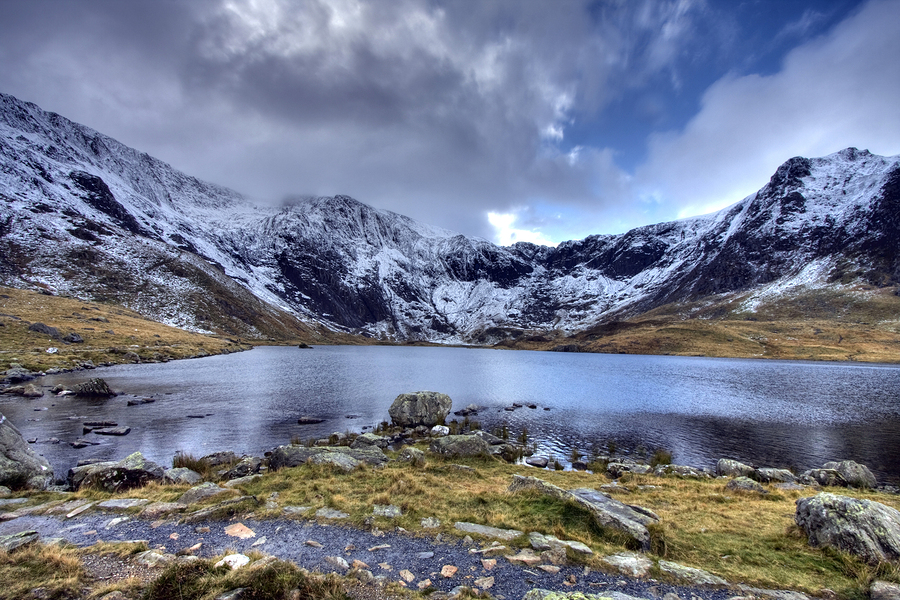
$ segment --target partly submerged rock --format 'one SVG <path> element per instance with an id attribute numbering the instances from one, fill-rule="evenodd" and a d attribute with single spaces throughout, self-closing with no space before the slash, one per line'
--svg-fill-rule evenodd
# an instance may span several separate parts
<path id="1" fill-rule="evenodd" d="M 72 390 L 75 394 L 83 396 L 100 397 L 111 397 L 116 396 L 116 393 L 110 389 L 107 383 L 101 378 L 93 378 L 88 381 L 80 383 L 73 386 Z"/>
<path id="2" fill-rule="evenodd" d="M 830 493 L 821 493 L 813 497 L 801 498 L 796 501 L 795 522 L 807 534 L 811 546 L 830 546 L 857 556 L 871 564 L 900 559 L 900 511 L 873 501 L 848 497 Z"/>

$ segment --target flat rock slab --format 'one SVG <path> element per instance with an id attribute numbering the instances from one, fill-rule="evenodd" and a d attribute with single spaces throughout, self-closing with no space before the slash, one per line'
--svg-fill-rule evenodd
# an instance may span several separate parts
<path id="1" fill-rule="evenodd" d="M 97 504 L 97 508 L 108 510 L 125 510 L 149 504 L 149 499 L 133 498 L 122 498 L 120 499 L 110 499 Z"/>
<path id="2" fill-rule="evenodd" d="M 197 503 L 209 498 L 225 493 L 229 493 L 233 491 L 223 488 L 212 482 L 205 482 L 186 491 L 176 502 L 183 505 L 188 505 Z"/>
<path id="3" fill-rule="evenodd" d="M 660 570 L 693 585 L 713 585 L 711 586 L 728 585 L 725 580 L 700 569 L 685 566 L 664 560 L 659 560 L 658 565 Z"/>
<path id="4" fill-rule="evenodd" d="M 589 511 L 598 525 L 619 530 L 639 542 L 643 551 L 650 551 L 650 535 L 647 525 L 658 522 L 658 518 L 650 511 L 641 507 L 631 507 L 596 490 L 585 488 L 566 490 L 533 477 L 524 477 L 516 475 L 508 489 L 509 493 L 525 490 L 533 490 L 566 502 L 572 502 Z"/>
<path id="5" fill-rule="evenodd" d="M 488 526 L 465 522 L 456 522 L 454 525 L 455 529 L 468 533 L 473 533 L 506 541 L 510 541 L 522 535 L 523 531 L 508 529 L 502 529 Z"/>
<path id="6" fill-rule="evenodd" d="M 105 428 L 101 428 L 93 429 L 92 433 L 99 435 L 114 436 L 124 436 L 131 432 L 131 427 L 107 427 Z"/>
<path id="7" fill-rule="evenodd" d="M 325 507 L 316 510 L 315 516 L 319 518 L 334 519 L 344 519 L 349 517 L 349 514 L 342 512 L 338 510 Z"/>
<path id="8" fill-rule="evenodd" d="M 0 550 L 7 552 L 11 552 L 21 547 L 37 542 L 39 538 L 38 532 L 34 531 L 24 531 L 12 535 L 0 536 Z"/>
<path id="9" fill-rule="evenodd" d="M 241 523 L 236 523 L 226 527 L 224 531 L 227 535 L 241 539 L 246 539 L 255 537 L 256 533 Z"/>
<path id="10" fill-rule="evenodd" d="M 537 588 L 528 591 L 521 600 L 644 600 L 639 598 L 615 591 L 609 591 L 598 594 L 588 594 L 579 591 L 571 592 L 561 592 Z"/>

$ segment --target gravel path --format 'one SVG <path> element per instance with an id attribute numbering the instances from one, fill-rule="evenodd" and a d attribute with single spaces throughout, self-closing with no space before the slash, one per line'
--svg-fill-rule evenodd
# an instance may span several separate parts
<path id="1" fill-rule="evenodd" d="M 562 566 L 558 573 L 550 574 L 539 569 L 512 564 L 499 552 L 475 554 L 469 550 L 487 547 L 490 543 L 467 543 L 456 537 L 417 536 L 403 531 L 380 532 L 364 530 L 345 525 L 323 523 L 310 520 L 271 519 L 259 520 L 250 518 L 183 524 L 170 520 L 152 522 L 135 517 L 110 525 L 120 514 L 89 511 L 70 519 L 53 516 L 25 516 L 0 524 L 0 536 L 30 530 L 38 531 L 42 539 L 61 537 L 78 546 L 85 546 L 101 541 L 146 540 L 152 549 L 164 548 L 169 554 L 203 543 L 196 555 L 209 557 L 232 551 L 244 553 L 254 550 L 289 560 L 307 569 L 325 572 L 342 571 L 325 557 L 341 557 L 349 563 L 359 559 L 375 576 L 384 575 L 390 580 L 401 581 L 401 571 L 407 570 L 415 576 L 407 585 L 412 589 L 418 589 L 418 584 L 427 579 L 435 589 L 447 592 L 460 585 L 472 585 L 480 578 L 494 577 L 494 584 L 486 591 L 499 600 L 517 600 L 534 587 L 566 592 L 577 591 L 588 593 L 619 592 L 643 598 L 660 598 L 671 592 L 683 599 L 722 600 L 737 595 L 735 591 L 679 586 L 606 574 L 575 565 Z M 254 535 L 243 539 L 226 534 L 226 528 L 241 522 Z M 459 569 L 450 577 L 442 577 L 441 570 L 448 564 Z M 497 559 L 494 565 L 481 561 L 489 558 Z"/>

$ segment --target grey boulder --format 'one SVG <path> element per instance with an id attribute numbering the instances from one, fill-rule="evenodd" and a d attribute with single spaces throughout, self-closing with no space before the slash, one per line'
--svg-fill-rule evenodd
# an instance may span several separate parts
<path id="1" fill-rule="evenodd" d="M 821 493 L 813 497 L 801 498 L 796 501 L 795 521 L 808 537 L 810 545 L 815 547 L 829 546 L 852 554 L 871 564 L 900 559 L 900 511 L 873 501 L 848 497 L 830 493 Z"/>
<path id="2" fill-rule="evenodd" d="M 312 447 L 288 445 L 275 448 L 268 459 L 268 468 L 273 470 L 298 466 L 307 462 L 314 456 L 325 453 L 340 453 L 345 454 L 358 461 L 364 462 L 372 466 L 380 466 L 389 460 L 380 448 L 372 446 L 365 448 L 351 448 L 344 446 L 326 446 Z"/>
<path id="3" fill-rule="evenodd" d="M 425 426 L 432 427 L 443 423 L 449 413 L 452 406 L 452 400 L 445 394 L 428 391 L 419 391 L 419 392 L 399 394 L 389 409 L 389 414 L 394 424 L 405 427 Z"/>
<path id="4" fill-rule="evenodd" d="M 466 457 L 487 456 L 491 454 L 491 447 L 482 439 L 475 435 L 452 435 L 431 440 L 429 451 L 434 454 L 449 457 Z"/>
<path id="5" fill-rule="evenodd" d="M 4 415 L 0 412 L 0 485 L 15 489 L 21 488 L 44 489 L 52 482 L 53 472 L 47 460 L 33 451 L 17 429 Z"/>
<path id="6" fill-rule="evenodd" d="M 144 486 L 151 482 L 163 482 L 165 475 L 165 470 L 159 465 L 144 458 L 141 452 L 136 452 L 119 461 L 102 462 L 73 468 L 68 472 L 68 480 L 71 488 L 77 490 L 84 486 L 95 487 L 110 492 L 117 492 Z"/>
<path id="7" fill-rule="evenodd" d="M 716 473 L 718 476 L 739 477 L 754 477 L 756 469 L 753 467 L 735 460 L 722 458 L 716 463 Z"/>
<path id="8" fill-rule="evenodd" d="M 849 487 L 868 489 L 875 488 L 877 484 L 876 478 L 869 468 L 852 460 L 846 460 L 838 462 L 830 462 L 823 465 L 823 469 L 833 469 L 839 473 Z"/>

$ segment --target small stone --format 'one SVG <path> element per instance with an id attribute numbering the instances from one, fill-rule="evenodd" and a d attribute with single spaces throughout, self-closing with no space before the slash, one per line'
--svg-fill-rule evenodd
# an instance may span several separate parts
<path id="1" fill-rule="evenodd" d="M 423 560 L 433 558 L 434 554 L 434 552 L 421 552 L 417 553 L 417 558 L 421 560 Z"/>
<path id="2" fill-rule="evenodd" d="M 337 568 L 343 572 L 349 570 L 350 566 L 344 558 L 337 556 L 326 556 L 325 561 Z"/>
<path id="3" fill-rule="evenodd" d="M 195 528 L 195 532 L 199 534 L 203 534 L 210 533 L 211 529 L 207 526 L 201 526 Z"/>
<path id="4" fill-rule="evenodd" d="M 378 566 L 382 569 L 387 571 L 391 571 L 393 567 L 389 564 L 385 562 L 381 562 L 383 563 L 378 563 Z"/>
<path id="5" fill-rule="evenodd" d="M 408 570 L 404 569 L 399 572 L 400 577 L 406 582 L 411 583 L 415 579 L 415 575 Z"/>
<path id="6" fill-rule="evenodd" d="M 231 554 L 226 556 L 215 564 L 214 569 L 223 566 L 227 566 L 233 571 L 249 564 L 251 559 L 247 556 L 242 554 Z"/>
<path id="7" fill-rule="evenodd" d="M 316 518 L 335 519 L 344 519 L 349 517 L 349 514 L 328 507 L 324 507 L 317 510 L 315 514 Z"/>
<path id="8" fill-rule="evenodd" d="M 458 570 L 458 567 L 451 565 L 444 565 L 441 570 L 441 575 L 446 578 L 449 578 L 454 576 Z"/>
<path id="9" fill-rule="evenodd" d="M 225 533 L 227 535 L 241 539 L 247 539 L 255 536 L 256 534 L 250 529 L 241 523 L 236 523 L 225 528 Z"/>
<path id="10" fill-rule="evenodd" d="M 366 563 L 357 559 L 354 559 L 350 564 L 352 568 L 357 569 L 368 569 L 369 567 L 370 566 Z"/>
<path id="11" fill-rule="evenodd" d="M 550 574 L 558 574 L 561 568 L 559 566 L 551 565 L 539 565 L 536 567 Z"/>
<path id="12" fill-rule="evenodd" d="M 425 517 L 427 518 L 422 518 L 420 523 L 422 528 L 430 529 L 437 528 L 441 527 L 441 522 L 439 519 L 432 517 Z"/>
<path id="13" fill-rule="evenodd" d="M 430 579 L 426 579 L 421 581 L 417 584 L 418 589 L 423 590 L 427 588 L 432 586 L 432 583 Z"/>
<path id="14" fill-rule="evenodd" d="M 267 540 L 266 536 L 262 536 L 251 545 L 251 547 L 256 547 L 264 544 L 268 541 Z"/>
<path id="15" fill-rule="evenodd" d="M 375 551 L 387 549 L 391 547 L 389 544 L 383 544 L 379 545 L 373 546 L 369 548 L 368 549 L 369 552 L 375 552 Z"/>
<path id="16" fill-rule="evenodd" d="M 481 577 L 474 580 L 474 585 L 479 588 L 483 590 L 489 589 L 493 586 L 495 582 L 494 577 L 490 576 L 486 577 Z"/>
<path id="17" fill-rule="evenodd" d="M 376 516 L 380 516 L 390 518 L 397 518 L 403 515 L 400 508 L 396 506 L 392 505 L 381 505 L 375 504 L 373 510 L 373 514 Z"/>
<path id="18" fill-rule="evenodd" d="M 481 563 L 484 570 L 490 571 L 495 567 L 497 563 L 497 559 L 481 559 Z"/>
<path id="19" fill-rule="evenodd" d="M 534 566 L 542 562 L 542 558 L 536 555 L 529 549 L 524 549 L 514 556 L 506 556 L 507 560 L 514 563 L 520 563 L 527 566 Z"/>
<path id="20" fill-rule="evenodd" d="M 306 542 L 305 540 L 305 545 L 316 548 L 323 548 L 322 544 L 314 540 L 307 540 Z"/>

